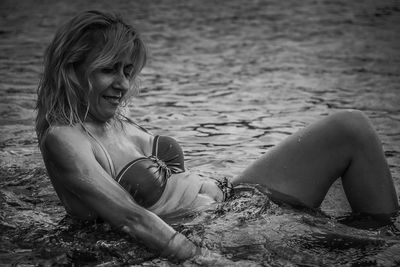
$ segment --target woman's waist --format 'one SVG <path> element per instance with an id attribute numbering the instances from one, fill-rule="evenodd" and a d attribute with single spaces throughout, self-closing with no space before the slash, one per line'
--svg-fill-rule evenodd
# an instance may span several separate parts
<path id="1" fill-rule="evenodd" d="M 187 172 L 172 175 L 169 179 L 162 195 L 156 203 L 148 208 L 151 211 L 159 215 L 170 214 L 168 213 L 175 212 L 193 210 L 197 209 L 200 206 L 205 206 L 213 203 L 223 201 L 223 194 L 214 180 L 205 178 L 193 173 Z"/>
<path id="2" fill-rule="evenodd" d="M 206 197 L 212 199 L 213 201 L 220 202 L 225 200 L 223 191 L 221 185 L 223 182 L 219 180 L 212 178 L 204 177 L 197 174 L 189 171 L 185 171 L 185 172 L 171 175 L 170 181 L 174 180 L 178 183 L 183 183 L 190 187 L 193 187 L 194 190 L 199 197 L 206 198 Z M 175 185 L 176 187 L 174 191 L 178 194 L 181 193 L 178 186 Z"/>

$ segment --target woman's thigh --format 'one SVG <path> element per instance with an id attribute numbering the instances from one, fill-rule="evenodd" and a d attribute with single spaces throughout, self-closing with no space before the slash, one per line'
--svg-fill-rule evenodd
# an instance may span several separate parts
<path id="1" fill-rule="evenodd" d="M 291 202 L 295 204 L 298 202 L 306 206 L 315 207 L 319 206 L 333 182 L 340 177 L 349 165 L 351 160 L 351 152 L 352 148 L 349 144 L 352 137 L 351 134 L 341 130 L 342 126 L 341 120 L 345 114 L 337 114 L 328 117 L 303 129 L 288 137 L 246 168 L 241 174 L 233 179 L 233 183 L 256 183 L 265 186 L 271 194 L 271 196 L 283 201 Z"/>

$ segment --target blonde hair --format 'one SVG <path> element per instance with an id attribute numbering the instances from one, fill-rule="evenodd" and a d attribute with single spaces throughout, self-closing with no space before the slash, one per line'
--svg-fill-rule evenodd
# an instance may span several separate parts
<path id="1" fill-rule="evenodd" d="M 145 65 L 147 56 L 145 45 L 138 33 L 133 27 L 125 23 L 118 15 L 105 13 L 97 11 L 88 11 L 78 14 L 58 30 L 53 40 L 46 50 L 44 60 L 44 70 L 38 88 L 36 127 L 39 144 L 45 132 L 52 124 L 71 125 L 83 122 L 89 111 L 88 97 L 91 87 L 89 77 L 94 70 L 114 64 L 121 54 L 130 53 L 134 66 L 132 80 L 136 81 L 137 76 Z M 84 88 L 77 79 L 76 70 L 79 65 L 83 63 L 91 50 L 98 51 L 85 71 L 85 76 L 88 80 L 89 88 Z M 132 87 L 124 101 L 124 105 L 137 90 L 137 84 L 132 82 Z"/>

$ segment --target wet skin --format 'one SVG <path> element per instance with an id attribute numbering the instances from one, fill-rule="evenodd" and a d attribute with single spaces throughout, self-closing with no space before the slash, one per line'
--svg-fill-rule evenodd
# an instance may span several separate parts
<path id="1" fill-rule="evenodd" d="M 393 215 L 399 208 L 397 197 L 392 178 L 379 139 L 368 118 L 359 111 L 342 111 L 325 118 L 303 129 L 282 141 L 245 169 L 239 176 L 234 178 L 233 183 L 239 183 L 243 182 L 260 184 L 265 186 L 273 199 L 297 205 L 301 204 L 310 207 L 319 207 L 331 185 L 337 179 L 341 177 L 346 196 L 353 211 L 384 217 Z"/>

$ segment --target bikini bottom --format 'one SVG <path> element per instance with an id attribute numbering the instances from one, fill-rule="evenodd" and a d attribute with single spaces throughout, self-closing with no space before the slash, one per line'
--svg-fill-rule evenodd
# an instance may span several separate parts
<path id="1" fill-rule="evenodd" d="M 228 180 L 229 179 L 225 177 L 221 180 L 220 180 L 212 178 L 216 183 L 219 189 L 222 191 L 223 195 L 223 201 L 226 201 L 230 199 L 234 196 L 235 192 L 233 184 Z"/>

